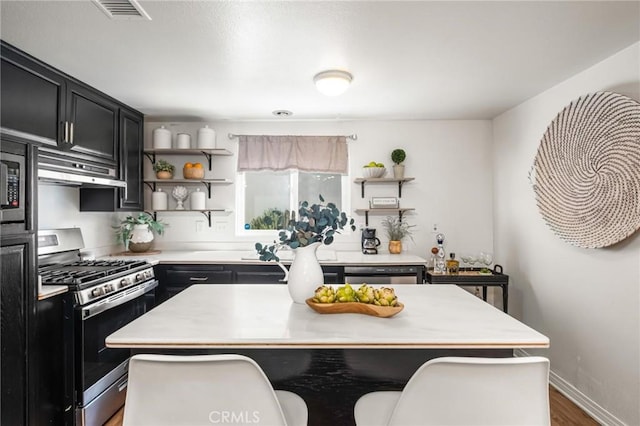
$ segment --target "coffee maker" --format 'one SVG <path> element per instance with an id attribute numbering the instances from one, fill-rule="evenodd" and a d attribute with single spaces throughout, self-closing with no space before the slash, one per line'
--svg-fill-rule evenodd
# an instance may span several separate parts
<path id="1" fill-rule="evenodd" d="M 362 240 L 361 238 L 362 252 L 364 254 L 377 254 L 378 252 L 377 247 L 381 244 L 379 239 L 375 237 L 376 233 L 376 230 L 371 228 L 364 228 L 362 231 Z"/>

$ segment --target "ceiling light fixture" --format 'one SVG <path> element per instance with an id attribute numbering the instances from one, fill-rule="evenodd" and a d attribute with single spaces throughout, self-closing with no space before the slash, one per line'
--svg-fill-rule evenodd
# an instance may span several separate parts
<path id="1" fill-rule="evenodd" d="M 271 113 L 274 115 L 278 117 L 288 117 L 294 114 L 291 111 L 287 110 L 275 110 Z"/>
<path id="2" fill-rule="evenodd" d="M 327 96 L 337 96 L 345 92 L 348 88 L 353 78 L 351 74 L 345 71 L 335 70 L 327 70 L 317 74 L 314 78 L 315 85 L 319 92 Z"/>

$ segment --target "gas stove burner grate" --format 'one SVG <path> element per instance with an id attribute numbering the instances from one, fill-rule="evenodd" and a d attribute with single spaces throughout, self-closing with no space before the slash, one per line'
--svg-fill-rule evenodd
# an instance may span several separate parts
<path id="1" fill-rule="evenodd" d="M 138 260 L 81 260 L 68 265 L 66 266 L 97 267 L 111 267 L 129 269 L 139 266 L 143 266 L 147 265 L 147 262 Z"/>
<path id="2" fill-rule="evenodd" d="M 50 265 L 40 271 L 43 285 L 66 285 L 79 288 L 109 280 L 112 277 L 128 273 L 133 273 L 137 270 L 147 268 L 150 266 L 147 262 L 138 260 L 82 260 L 66 264 L 56 265 L 54 266 Z"/>

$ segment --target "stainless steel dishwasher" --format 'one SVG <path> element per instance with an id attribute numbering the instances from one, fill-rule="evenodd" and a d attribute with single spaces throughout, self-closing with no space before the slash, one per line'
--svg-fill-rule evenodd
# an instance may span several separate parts
<path id="1" fill-rule="evenodd" d="M 424 267 L 419 265 L 389 265 L 385 266 L 345 266 L 344 271 L 344 278 L 346 282 L 352 285 L 358 285 L 363 283 L 372 284 L 422 284 Z"/>

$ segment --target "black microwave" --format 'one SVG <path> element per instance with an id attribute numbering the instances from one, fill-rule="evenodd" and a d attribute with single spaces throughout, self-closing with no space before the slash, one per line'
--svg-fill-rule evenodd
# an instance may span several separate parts
<path id="1" fill-rule="evenodd" d="M 25 160 L 24 156 L 2 151 L 0 155 L 0 222 L 4 224 L 8 223 L 25 222 Z"/>

